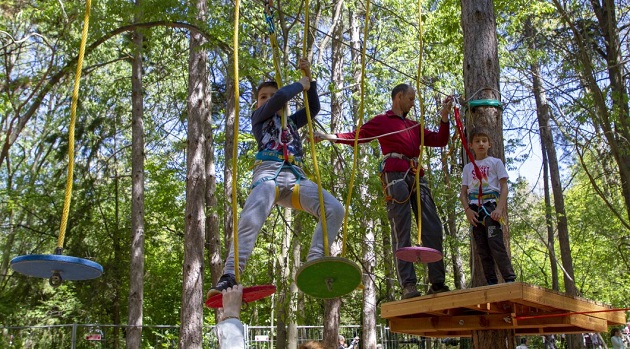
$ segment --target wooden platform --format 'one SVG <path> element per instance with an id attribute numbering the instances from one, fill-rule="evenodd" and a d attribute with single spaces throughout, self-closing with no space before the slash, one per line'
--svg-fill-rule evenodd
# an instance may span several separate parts
<path id="1" fill-rule="evenodd" d="M 610 312 L 611 307 L 583 299 L 566 295 L 523 283 L 515 282 L 448 292 L 381 304 L 381 317 L 390 320 L 390 330 L 394 332 L 433 337 L 470 337 L 472 330 L 512 329 L 519 335 L 596 332 L 607 332 L 609 325 L 625 324 L 625 312 L 621 310 Z"/>

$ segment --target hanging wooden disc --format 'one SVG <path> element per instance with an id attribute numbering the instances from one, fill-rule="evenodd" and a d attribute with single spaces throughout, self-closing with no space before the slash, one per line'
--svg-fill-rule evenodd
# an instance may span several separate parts
<path id="1" fill-rule="evenodd" d="M 306 263 L 297 271 L 296 282 L 299 289 L 306 294 L 315 298 L 329 299 L 339 297 L 349 293 L 361 286 L 362 272 L 357 264 L 347 259 L 339 257 L 324 257 Z"/>

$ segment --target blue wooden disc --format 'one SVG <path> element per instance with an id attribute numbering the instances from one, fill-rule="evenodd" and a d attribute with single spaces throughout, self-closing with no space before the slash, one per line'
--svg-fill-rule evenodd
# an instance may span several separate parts
<path id="1" fill-rule="evenodd" d="M 50 278 L 53 274 L 58 273 L 63 280 L 85 280 L 99 277 L 103 272 L 103 267 L 99 264 L 95 262 L 81 258 L 54 254 L 48 255 L 26 255 L 13 258 L 10 263 L 12 269 L 16 272 L 30 276 L 44 278 Z"/>

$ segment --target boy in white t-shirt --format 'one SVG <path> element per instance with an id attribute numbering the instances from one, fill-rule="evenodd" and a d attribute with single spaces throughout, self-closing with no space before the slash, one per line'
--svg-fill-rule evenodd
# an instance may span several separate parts
<path id="1" fill-rule="evenodd" d="M 472 231 L 479 256 L 481 260 L 487 284 L 492 285 L 497 284 L 498 280 L 495 270 L 495 264 L 499 269 L 503 278 L 507 282 L 513 282 L 516 278 L 514 271 L 503 240 L 503 234 L 500 221 L 506 212 L 508 191 L 507 182 L 508 174 L 501 160 L 488 155 L 488 151 L 491 146 L 491 141 L 487 131 L 475 127 L 469 134 L 469 145 L 475 155 L 475 162 L 466 164 L 462 174 L 462 187 L 459 198 L 463 205 L 468 222 L 472 225 Z"/>

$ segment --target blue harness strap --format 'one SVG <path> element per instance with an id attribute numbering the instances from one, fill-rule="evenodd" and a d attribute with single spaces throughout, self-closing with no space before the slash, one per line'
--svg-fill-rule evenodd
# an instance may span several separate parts
<path id="1" fill-rule="evenodd" d="M 480 198 L 478 193 L 469 193 L 468 196 L 469 201 L 473 202 L 476 201 L 481 201 L 489 199 L 493 199 L 497 200 L 500 194 L 496 191 L 490 191 L 492 192 L 484 193 Z"/>

